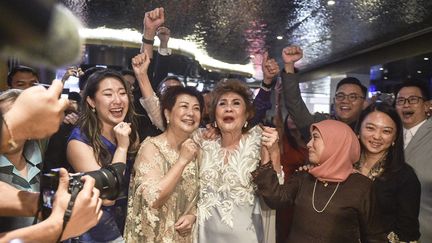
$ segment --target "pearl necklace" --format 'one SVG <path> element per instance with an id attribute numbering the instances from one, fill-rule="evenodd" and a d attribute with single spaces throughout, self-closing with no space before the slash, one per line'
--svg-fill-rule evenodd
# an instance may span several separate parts
<path id="1" fill-rule="evenodd" d="M 317 209 L 315 205 L 315 194 L 317 182 L 318 178 L 317 180 L 316 178 L 313 190 L 312 199 L 312 205 L 314 210 L 318 213 L 322 213 L 326 209 L 336 192 L 337 191 L 340 184 L 340 182 L 338 182 L 336 187 L 334 191 L 327 202 L 322 210 L 317 210 Z"/>

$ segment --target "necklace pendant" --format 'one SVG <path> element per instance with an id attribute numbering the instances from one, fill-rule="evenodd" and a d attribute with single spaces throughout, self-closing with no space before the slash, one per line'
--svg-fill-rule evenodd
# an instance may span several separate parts
<path id="1" fill-rule="evenodd" d="M 328 186 L 328 182 L 324 181 L 323 183 L 325 188 L 326 187 Z"/>

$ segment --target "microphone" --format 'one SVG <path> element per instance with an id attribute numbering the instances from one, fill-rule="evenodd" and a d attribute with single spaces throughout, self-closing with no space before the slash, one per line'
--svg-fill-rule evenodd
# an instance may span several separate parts
<path id="1" fill-rule="evenodd" d="M 83 43 L 79 33 L 81 22 L 74 16 L 72 12 L 62 5 L 47 3 L 53 1 L 39 0 L 14 0 L 12 1 L 0 1 L 0 7 L 2 14 L 0 14 L 0 53 L 4 58 L 15 57 L 20 59 L 27 63 L 38 66 L 40 65 L 52 68 L 56 68 L 76 63 L 80 61 Z"/>

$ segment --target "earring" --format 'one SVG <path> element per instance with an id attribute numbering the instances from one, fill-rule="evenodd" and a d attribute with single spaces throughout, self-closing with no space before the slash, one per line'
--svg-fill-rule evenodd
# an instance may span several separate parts
<path id="1" fill-rule="evenodd" d="M 94 114 L 96 111 L 94 107 L 92 107 L 91 110 Z"/>
<path id="2" fill-rule="evenodd" d="M 248 126 L 248 122 L 246 121 L 243 127 L 246 128 Z"/>
<path id="3" fill-rule="evenodd" d="M 391 145 L 394 146 L 395 144 L 394 140 Z"/>
<path id="4" fill-rule="evenodd" d="M 167 124 L 169 124 L 169 119 L 167 119 Z"/>
<path id="5" fill-rule="evenodd" d="M 214 127 L 217 128 L 218 127 L 216 121 L 214 121 Z"/>

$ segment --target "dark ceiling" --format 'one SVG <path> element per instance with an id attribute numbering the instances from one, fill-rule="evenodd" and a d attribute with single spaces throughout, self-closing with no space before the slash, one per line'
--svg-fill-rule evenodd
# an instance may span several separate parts
<path id="1" fill-rule="evenodd" d="M 142 19 L 145 12 L 160 6 L 164 7 L 166 12 L 166 25 L 171 29 L 172 37 L 183 38 L 187 37 L 193 39 L 202 45 L 212 57 L 231 63 L 247 63 L 251 55 L 260 53 L 265 49 L 269 49 L 271 56 L 279 57 L 282 48 L 287 45 L 294 44 L 300 45 L 305 51 L 305 56 L 299 67 L 309 69 L 348 57 L 363 50 L 402 38 L 410 34 L 428 31 L 432 26 L 432 0 L 426 0 L 342 0 L 336 0 L 334 5 L 329 5 L 327 0 L 296 0 L 290 1 L 272 0 L 151 0 L 61 0 L 90 28 L 104 26 L 112 28 L 132 28 L 142 31 Z M 282 40 L 276 39 L 278 35 L 283 36 Z"/>

